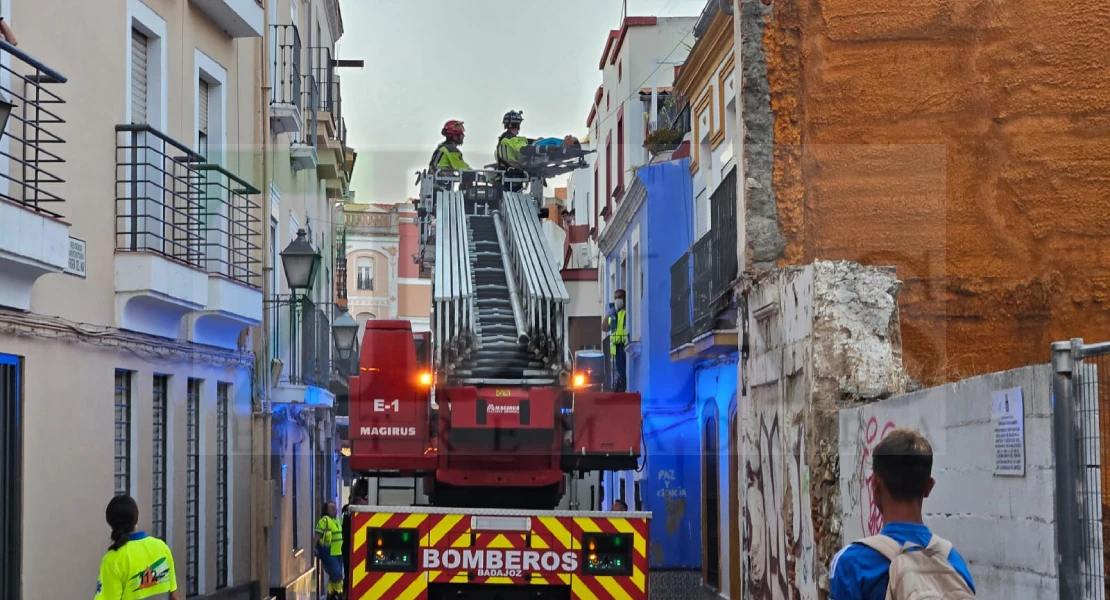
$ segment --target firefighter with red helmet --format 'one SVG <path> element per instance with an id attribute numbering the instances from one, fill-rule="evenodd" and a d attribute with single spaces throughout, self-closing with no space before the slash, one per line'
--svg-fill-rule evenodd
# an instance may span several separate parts
<path id="1" fill-rule="evenodd" d="M 459 147 L 463 144 L 465 136 L 465 127 L 462 121 L 450 120 L 443 127 L 441 134 L 445 137 L 445 141 L 438 145 L 429 165 L 429 171 L 434 172 L 440 170 L 461 171 L 470 170 L 469 166 L 465 161 Z"/>

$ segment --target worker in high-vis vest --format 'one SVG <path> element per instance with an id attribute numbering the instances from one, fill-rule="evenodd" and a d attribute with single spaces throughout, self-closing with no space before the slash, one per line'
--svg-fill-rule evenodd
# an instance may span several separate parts
<path id="1" fill-rule="evenodd" d="M 465 162 L 462 152 L 459 148 L 464 142 L 465 136 L 465 129 L 463 121 L 451 120 L 446 123 L 441 131 L 445 141 L 438 145 L 429 164 L 429 170 L 433 172 L 440 170 L 456 171 L 469 170 L 469 165 Z"/>
<path id="2" fill-rule="evenodd" d="M 627 366 L 625 347 L 628 341 L 627 322 L 627 315 L 625 307 L 625 292 L 622 288 L 614 293 L 614 304 L 612 305 L 603 330 L 610 335 L 610 357 L 613 362 L 616 377 L 613 383 L 613 390 L 619 392 L 626 391 L 627 382 L 626 378 Z"/>
<path id="3" fill-rule="evenodd" d="M 318 556 L 321 561 L 325 572 L 328 576 L 327 593 L 328 600 L 338 600 L 343 597 L 344 587 L 343 542 L 342 524 L 337 517 L 338 511 L 336 502 L 330 501 L 325 506 L 324 513 L 316 525 L 314 542 L 318 549 Z"/>
<path id="4" fill-rule="evenodd" d="M 112 543 L 101 562 L 94 600 L 141 600 L 149 598 L 168 598 L 172 600 L 180 600 L 173 558 L 169 549 L 163 541 L 137 530 L 139 514 L 135 500 L 127 495 L 118 495 L 111 499 L 106 509 L 106 520 L 112 530 L 111 537 Z"/>

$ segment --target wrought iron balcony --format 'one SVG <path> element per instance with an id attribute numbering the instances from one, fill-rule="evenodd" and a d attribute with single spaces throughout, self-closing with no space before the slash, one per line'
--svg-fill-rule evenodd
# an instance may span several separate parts
<path id="1" fill-rule="evenodd" d="M 201 175 L 198 166 L 204 162 L 203 157 L 182 144 L 148 125 L 117 125 L 117 140 L 116 250 L 120 252 L 144 252 L 156 254 L 194 268 L 203 268 L 202 205 Z"/>
<path id="2" fill-rule="evenodd" d="M 318 114 L 320 106 L 320 89 L 314 76 L 310 73 L 302 77 L 302 89 L 303 123 L 301 130 L 294 135 L 291 151 L 292 164 L 295 171 L 314 169 L 318 165 L 319 161 L 316 145 L 318 137 Z"/>
<path id="3" fill-rule="evenodd" d="M 691 301 L 691 254 L 686 251 L 671 267 L 671 296 L 670 300 L 671 314 L 671 350 L 677 349 L 692 342 L 693 336 Z"/>
<path id="4" fill-rule="evenodd" d="M 260 205 L 250 198 L 263 192 L 219 165 L 203 164 L 197 166 L 201 177 L 200 186 L 203 208 L 202 214 L 206 268 L 210 273 L 220 275 L 253 288 L 261 288 L 260 267 Z"/>
<path id="5" fill-rule="evenodd" d="M 324 388 L 328 387 L 330 377 L 332 340 L 328 310 L 331 305 L 325 304 L 318 305 L 305 296 L 299 296 L 290 303 L 279 306 L 278 332 L 276 336 L 281 353 L 288 361 L 281 381 L 294 386 L 312 386 Z"/>
<path id="6" fill-rule="evenodd" d="M 304 126 L 302 112 L 304 100 L 302 89 L 302 48 L 299 30 L 296 25 L 272 25 L 276 49 L 272 65 L 271 126 L 275 134 L 300 132 Z"/>
<path id="7" fill-rule="evenodd" d="M 69 225 L 63 221 L 60 213 L 64 199 L 60 194 L 63 180 L 56 170 L 64 161 L 63 155 L 64 141 L 57 132 L 65 122 L 58 113 L 65 102 L 56 90 L 67 81 L 64 76 L 8 43 L 0 40 L 0 56 L 7 56 L 8 60 L 0 62 L 0 130 L 7 147 L 0 149 L 0 305 L 29 311 L 33 285 L 44 274 L 62 272 L 69 264 L 70 244 Z"/>

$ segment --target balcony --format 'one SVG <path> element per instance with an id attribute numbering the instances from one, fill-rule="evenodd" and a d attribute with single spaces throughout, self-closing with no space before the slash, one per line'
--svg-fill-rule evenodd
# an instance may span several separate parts
<path id="1" fill-rule="evenodd" d="M 31 309 L 32 288 L 40 277 L 49 273 L 62 273 L 69 264 L 70 241 L 69 226 L 58 212 L 64 199 L 58 195 L 63 180 L 52 170 L 65 161 L 60 153 L 65 142 L 56 132 L 57 126 L 66 122 L 56 112 L 65 101 L 53 90 L 67 81 L 65 77 L 7 43 L 0 40 L 0 56 L 9 59 L 0 63 L 0 99 L 12 104 L 7 126 L 0 141 L 0 198 L 0 306 L 26 311 Z"/>
<path id="2" fill-rule="evenodd" d="M 210 18 L 215 24 L 221 28 L 232 38 L 241 38 L 262 37 L 264 30 L 265 22 L 263 6 L 258 0 L 191 0 L 193 4 Z"/>
<path id="3" fill-rule="evenodd" d="M 344 231 L 349 236 L 399 236 L 399 213 L 395 212 L 344 212 Z"/>
<path id="4" fill-rule="evenodd" d="M 737 351 L 738 337 L 735 304 L 733 296 L 733 283 L 737 276 L 736 170 L 734 167 L 710 197 L 711 230 L 694 243 L 692 251 L 683 255 L 671 266 L 671 361 L 707 358 Z"/>
<path id="5" fill-rule="evenodd" d="M 329 391 L 332 369 L 332 349 L 333 345 L 327 309 L 333 305 L 315 303 L 306 297 L 300 297 L 291 303 L 278 307 L 276 340 L 281 358 L 282 370 L 274 390 L 274 402 L 290 404 L 304 403 L 334 405 L 334 394 Z"/>
<path id="6" fill-rule="evenodd" d="M 274 61 L 272 67 L 271 130 L 274 135 L 285 133 L 299 133 L 304 129 L 302 83 L 302 49 L 299 31 L 295 25 L 273 25 L 273 37 L 275 46 Z"/>
<path id="7" fill-rule="evenodd" d="M 244 328 L 259 325 L 262 317 L 262 300 L 260 262 L 260 205 L 250 198 L 260 195 L 261 191 L 221 166 L 212 164 L 197 165 L 200 176 L 204 261 L 208 277 L 208 302 L 204 310 L 188 317 L 189 341 L 231 349 L 236 348 L 239 336 Z"/>
<path id="8" fill-rule="evenodd" d="M 261 192 L 222 167 L 205 163 L 204 158 L 181 143 L 147 125 L 117 125 L 116 255 L 115 260 L 116 316 L 120 328 L 172 339 L 183 337 L 195 342 L 235 349 L 241 329 L 258 323 L 261 318 L 261 290 L 257 256 L 260 251 L 259 206 L 249 198 Z M 181 321 L 187 316 L 184 335 Z"/>
<path id="9" fill-rule="evenodd" d="M 316 169 L 319 163 L 319 158 L 317 150 L 318 124 L 317 118 L 320 104 L 320 89 L 314 76 L 311 73 L 303 76 L 301 89 L 302 105 L 304 109 L 304 116 L 302 129 L 294 134 L 290 152 L 292 168 L 297 171 Z"/>

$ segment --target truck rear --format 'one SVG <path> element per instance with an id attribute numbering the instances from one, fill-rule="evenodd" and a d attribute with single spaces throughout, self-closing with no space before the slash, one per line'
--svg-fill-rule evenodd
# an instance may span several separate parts
<path id="1" fill-rule="evenodd" d="M 647 595 L 649 512 L 522 511 L 431 507 L 362 507 L 352 507 L 350 557 L 350 600 L 611 600 L 645 600 Z"/>

